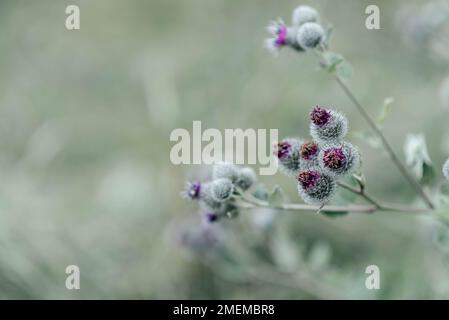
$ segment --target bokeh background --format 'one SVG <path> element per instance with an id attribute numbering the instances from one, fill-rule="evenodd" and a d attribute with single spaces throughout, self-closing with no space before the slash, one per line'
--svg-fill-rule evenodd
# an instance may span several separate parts
<path id="1" fill-rule="evenodd" d="M 405 213 L 351 214 L 336 218 L 310 213 L 243 211 L 240 217 L 203 229 L 196 205 L 179 197 L 186 179 L 206 176 L 210 168 L 191 165 L 176 166 L 170 163 L 170 132 L 177 127 L 191 129 L 193 120 L 201 120 L 205 128 L 278 128 L 281 136 L 307 136 L 307 112 L 316 104 L 335 107 L 349 115 L 352 141 L 361 148 L 369 190 L 380 198 L 409 203 L 415 201 L 413 192 L 383 153 L 360 137 L 368 128 L 328 74 L 318 70 L 315 57 L 284 50 L 276 59 L 262 47 L 268 21 L 281 16 L 289 22 L 292 10 L 299 4 L 310 4 L 319 10 L 325 23 L 334 25 L 330 48 L 343 54 L 352 64 L 355 72 L 349 84 L 370 113 L 377 116 L 386 97 L 395 98 L 383 130 L 402 157 L 405 138 L 409 133 L 425 133 L 430 157 L 438 169 L 449 154 L 449 96 L 448 91 L 449 32 L 444 32 L 444 9 L 429 7 L 429 3 L 443 5 L 445 1 L 370 1 L 350 0 L 332 1 L 118 0 L 1 0 L 0 5 L 0 231 L 0 298 L 91 299 L 304 299 L 399 299 L 408 298 L 449 299 L 449 263 L 446 246 L 435 242 L 435 235 L 441 233 L 441 225 L 432 218 Z M 291 202 L 300 201 L 293 180 L 279 174 L 259 179 L 268 186 L 280 184 Z M 71 4 L 79 5 L 81 12 L 81 31 L 65 30 L 65 7 Z M 73 263 L 81 267 L 81 289 L 70 291 L 65 288 L 65 267 Z M 381 30 L 365 29 L 365 6 L 376 3 L 381 9 Z M 381 269 L 381 290 L 365 289 L 365 268 L 372 263 Z"/>

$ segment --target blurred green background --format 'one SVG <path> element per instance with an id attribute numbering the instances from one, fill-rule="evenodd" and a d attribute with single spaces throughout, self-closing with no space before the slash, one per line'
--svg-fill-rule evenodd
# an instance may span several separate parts
<path id="1" fill-rule="evenodd" d="M 284 49 L 276 59 L 262 48 L 268 22 L 280 16 L 290 22 L 291 11 L 299 4 L 310 4 L 319 10 L 324 21 L 334 26 L 331 49 L 342 53 L 352 64 L 355 70 L 350 85 L 372 114 L 377 115 L 386 96 L 396 99 L 383 129 L 401 156 L 407 133 L 425 133 L 431 158 L 438 169 L 449 154 L 448 114 L 443 83 L 449 72 L 449 49 L 446 31 L 435 43 L 427 33 L 417 39 L 416 30 L 410 27 L 409 18 L 419 14 L 430 1 L 321 1 L 129 0 L 60 0 L 0 0 L 0 260 L 0 298 L 124 299 L 247 299 L 358 298 L 362 299 L 449 298 L 449 263 L 446 251 L 432 241 L 441 226 L 430 218 L 411 214 L 380 213 L 370 216 L 351 214 L 334 219 L 311 213 L 276 213 L 273 221 L 261 223 L 253 218 L 259 212 L 245 212 L 237 219 L 212 227 L 217 242 L 188 246 L 178 240 L 186 232 L 200 239 L 198 207 L 179 197 L 186 179 L 207 174 L 207 168 L 191 165 L 171 165 L 169 133 L 176 128 L 191 129 L 193 120 L 201 120 L 205 128 L 278 128 L 281 136 L 308 135 L 307 112 L 316 104 L 335 107 L 349 115 L 352 133 L 367 130 L 364 122 L 328 74 L 319 71 L 314 57 Z M 383 153 L 354 136 L 350 139 L 360 147 L 369 190 L 380 198 L 411 203 L 415 195 Z M 291 202 L 299 202 L 294 181 L 280 174 L 260 179 L 268 185 L 281 184 Z M 70 291 L 65 288 L 65 268 L 72 263 L 81 267 L 81 289 Z M 365 6 L 376 3 L 381 9 L 381 30 L 365 29 Z M 65 7 L 71 4 L 80 5 L 81 30 L 65 30 Z M 381 269 L 381 290 L 365 289 L 365 268 L 372 263 Z"/>

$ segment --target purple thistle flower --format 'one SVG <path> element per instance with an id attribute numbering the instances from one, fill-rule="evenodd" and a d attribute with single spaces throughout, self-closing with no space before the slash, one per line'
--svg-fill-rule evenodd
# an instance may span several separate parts
<path id="1" fill-rule="evenodd" d="M 218 216 L 216 213 L 212 212 L 207 212 L 209 213 L 204 214 L 204 218 L 207 223 L 212 223 L 217 222 L 219 217 Z"/>
<path id="2" fill-rule="evenodd" d="M 331 117 L 331 113 L 327 110 L 318 106 L 316 106 L 312 111 L 310 114 L 310 118 L 313 124 L 314 124 L 321 127 L 322 126 L 326 125 L 329 121 Z"/>
<path id="3" fill-rule="evenodd" d="M 297 179 L 298 181 L 305 190 L 307 190 L 316 186 L 319 181 L 321 177 L 321 176 L 320 172 L 311 170 L 306 170 L 308 171 L 301 171 L 298 175 Z"/>
<path id="4" fill-rule="evenodd" d="M 306 142 L 301 145 L 300 150 L 301 157 L 306 160 L 310 160 L 316 157 L 318 153 L 318 146 L 316 143 L 312 142 Z"/>
<path id="5" fill-rule="evenodd" d="M 292 149 L 292 145 L 289 142 L 284 140 L 284 141 L 279 142 L 276 144 L 273 152 L 275 156 L 276 156 L 281 160 L 288 158 L 291 153 Z"/>
<path id="6" fill-rule="evenodd" d="M 201 182 L 197 181 L 198 182 L 187 182 L 186 187 L 183 193 L 184 197 L 188 199 L 193 200 L 199 199 L 201 191 Z"/>
<path id="7" fill-rule="evenodd" d="M 345 164 L 346 160 L 346 157 L 342 148 L 332 148 L 325 150 L 323 157 L 323 162 L 325 166 L 331 169 L 338 169 L 342 168 Z"/>
<path id="8" fill-rule="evenodd" d="M 276 52 L 280 50 L 283 46 L 289 45 L 289 29 L 286 25 L 280 18 L 276 21 L 271 22 L 267 29 L 271 37 L 265 40 L 265 47 L 272 52 Z"/>

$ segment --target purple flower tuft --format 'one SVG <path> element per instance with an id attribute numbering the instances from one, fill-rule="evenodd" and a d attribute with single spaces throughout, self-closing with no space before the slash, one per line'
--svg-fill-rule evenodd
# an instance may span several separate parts
<path id="1" fill-rule="evenodd" d="M 342 149 L 343 148 L 330 148 L 324 152 L 323 161 L 324 165 L 329 168 L 334 169 L 338 169 L 343 167 L 345 163 L 346 159 L 346 157 Z"/>
<path id="2" fill-rule="evenodd" d="M 316 125 L 321 127 L 322 126 L 326 125 L 329 121 L 331 117 L 331 113 L 327 110 L 318 106 L 316 106 L 312 111 L 310 114 L 310 118 L 312 122 Z"/>
<path id="3" fill-rule="evenodd" d="M 307 190 L 316 186 L 319 181 L 321 177 L 321 176 L 320 172 L 311 170 L 306 170 L 308 171 L 301 171 L 298 175 L 297 179 L 301 184 L 302 187 L 306 190 Z"/>
<path id="4" fill-rule="evenodd" d="M 208 214 L 207 212 L 204 216 L 207 223 L 213 223 L 217 221 L 218 221 L 218 215 L 216 213 L 210 212 Z"/>
<path id="5" fill-rule="evenodd" d="M 281 47 L 286 45 L 287 43 L 287 36 L 288 30 L 286 26 L 284 25 L 280 25 L 278 30 L 277 31 L 277 36 L 275 39 L 275 43 L 276 47 Z"/>
<path id="6" fill-rule="evenodd" d="M 199 199 L 201 190 L 201 183 L 197 181 L 198 182 L 188 182 L 186 188 L 184 192 L 184 196 L 187 198 L 192 200 Z"/>
<path id="7" fill-rule="evenodd" d="M 274 150 L 274 155 L 276 156 L 281 160 L 286 159 L 290 154 L 292 149 L 292 145 L 289 142 L 285 141 L 281 141 L 276 144 Z"/>
<path id="8" fill-rule="evenodd" d="M 300 148 L 300 153 L 302 158 L 308 160 L 310 160 L 314 158 L 317 154 L 319 150 L 318 151 L 318 146 L 316 143 L 312 142 L 307 142 L 303 144 L 302 144 Z"/>

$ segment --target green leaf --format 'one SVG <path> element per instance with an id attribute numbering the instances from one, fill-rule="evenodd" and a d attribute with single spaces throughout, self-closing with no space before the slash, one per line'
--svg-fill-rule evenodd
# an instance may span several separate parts
<path id="1" fill-rule="evenodd" d="M 260 200 L 266 201 L 268 199 L 269 195 L 267 188 L 264 186 L 266 185 L 258 184 L 252 193 L 252 195 L 256 198 Z"/>
<path id="2" fill-rule="evenodd" d="M 276 185 L 271 193 L 268 198 L 268 202 L 271 207 L 276 208 L 280 207 L 284 202 L 284 199 L 282 191 L 280 187 Z"/>
<path id="3" fill-rule="evenodd" d="M 372 148 L 375 149 L 379 149 L 382 147 L 382 143 L 380 139 L 372 133 L 363 131 L 357 131 L 352 133 L 352 136 L 364 142 Z"/>
<path id="4" fill-rule="evenodd" d="M 422 134 L 409 134 L 406 139 L 404 146 L 405 157 L 407 166 L 410 168 L 413 174 L 421 183 L 425 184 L 429 184 L 433 182 L 435 177 L 435 174 L 431 159 L 428 153 L 427 146 L 424 135 Z"/>
<path id="5" fill-rule="evenodd" d="M 322 214 L 330 218 L 338 218 L 344 216 L 348 214 L 348 212 L 344 211 L 346 212 L 332 212 L 323 210 L 323 211 L 319 212 Z"/>
<path id="6" fill-rule="evenodd" d="M 381 127 L 382 127 L 385 121 L 385 120 L 390 112 L 391 108 L 391 106 L 394 102 L 395 101 L 394 98 L 390 97 L 388 97 L 384 99 L 383 104 L 381 108 L 380 112 L 376 120 L 377 124 Z"/>
<path id="7" fill-rule="evenodd" d="M 343 59 L 336 67 L 336 73 L 342 80 L 347 81 L 352 77 L 353 71 L 352 65 L 346 60 Z"/>
<path id="8" fill-rule="evenodd" d="M 350 79 L 353 73 L 353 69 L 350 63 L 340 54 L 331 51 L 327 51 L 323 53 L 323 57 L 325 61 L 325 69 L 330 73 L 335 74 L 343 80 L 346 81 Z"/>
<path id="9" fill-rule="evenodd" d="M 325 60 L 326 64 L 326 70 L 330 73 L 334 73 L 336 70 L 337 65 L 341 63 L 344 59 L 340 54 L 331 51 L 327 51 L 323 53 L 323 56 Z"/>

